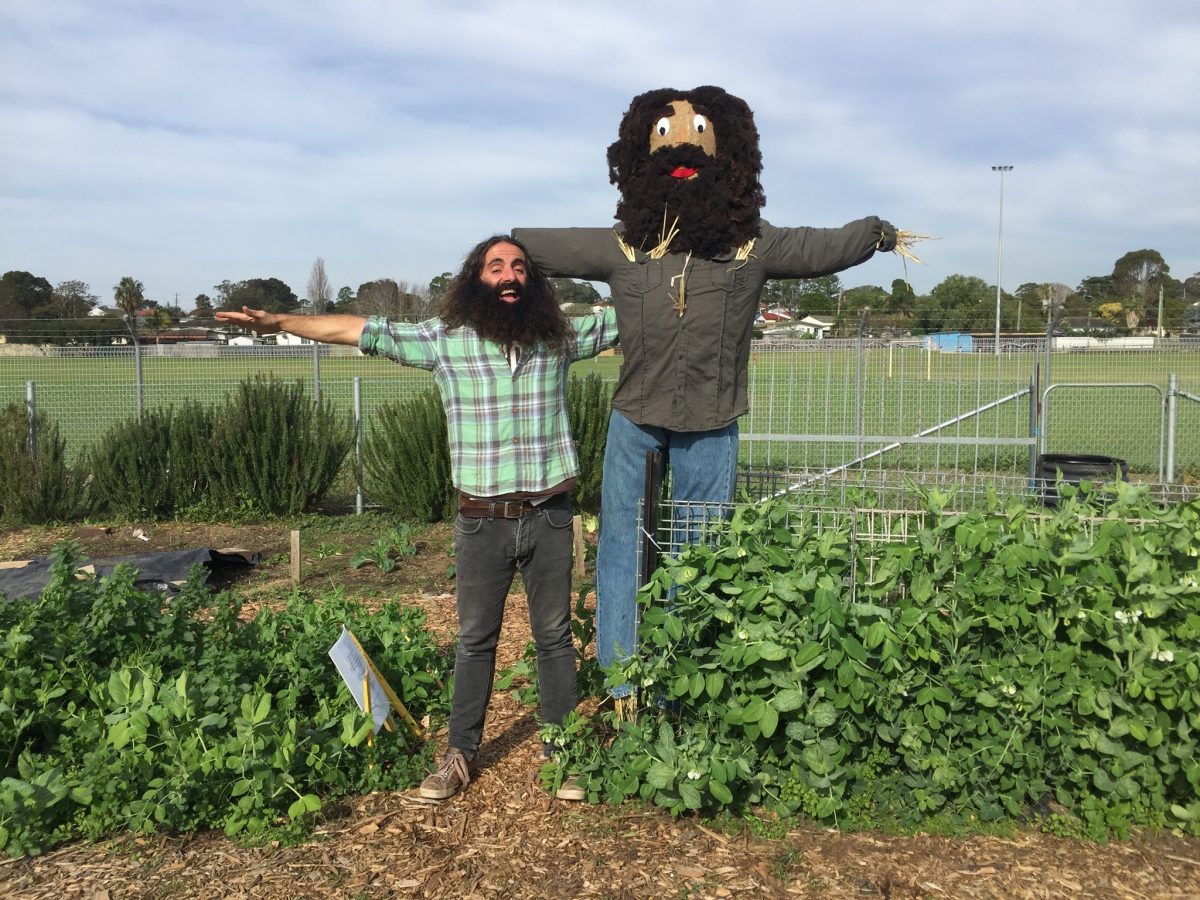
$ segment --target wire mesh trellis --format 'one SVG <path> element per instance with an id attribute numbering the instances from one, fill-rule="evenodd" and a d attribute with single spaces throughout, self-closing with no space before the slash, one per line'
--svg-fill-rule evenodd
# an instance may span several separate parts
<path id="1" fill-rule="evenodd" d="M 907 541 L 928 523 L 931 513 L 922 510 L 832 506 L 795 506 L 788 506 L 782 525 L 797 534 L 805 532 L 820 535 L 831 531 L 844 533 L 848 539 L 851 568 L 845 583 L 851 601 L 855 598 L 858 567 L 865 564 L 867 579 L 872 576 L 882 545 Z M 727 536 L 736 504 L 681 502 L 661 502 L 654 533 L 646 531 L 644 509 L 638 508 L 644 520 L 638 527 L 638 571 L 642 571 L 649 553 L 652 559 L 677 555 L 689 544 L 702 543 L 717 547 Z"/>
<path id="2" fill-rule="evenodd" d="M 987 473 L 854 471 L 814 472 L 803 470 L 768 470 L 740 467 L 736 489 L 742 503 L 781 500 L 786 504 L 786 526 L 793 529 L 807 529 L 817 534 L 832 530 L 843 530 L 850 543 L 850 557 L 855 567 L 866 565 L 868 579 L 884 545 L 910 540 L 920 529 L 931 526 L 938 514 L 948 515 L 983 506 L 992 501 L 1012 500 L 1049 506 L 1057 496 L 1057 479 L 995 476 Z M 644 500 L 638 504 L 638 519 L 628 526 L 637 529 L 637 571 L 645 577 L 663 557 L 678 555 L 688 545 L 702 542 L 715 547 L 726 538 L 737 503 L 711 503 L 663 499 L 647 508 Z M 1200 498 L 1200 485 L 1146 482 L 1141 484 L 1158 503 L 1174 503 Z M 937 515 L 921 505 L 921 497 L 931 491 L 938 491 Z M 846 585 L 851 601 L 855 597 L 857 577 L 848 577 Z M 646 496 L 662 496 L 661 490 L 651 489 Z M 1050 518 L 1050 509 L 1034 518 Z M 1085 479 L 1097 483 L 1106 479 Z M 1103 494 L 1096 501 L 1104 504 Z"/>

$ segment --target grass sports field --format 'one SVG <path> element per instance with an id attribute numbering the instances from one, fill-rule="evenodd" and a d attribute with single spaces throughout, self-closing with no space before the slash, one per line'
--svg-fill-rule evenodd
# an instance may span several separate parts
<path id="1" fill-rule="evenodd" d="M 871 454 L 897 438 L 929 432 L 922 441 L 873 457 L 868 465 L 890 469 L 943 469 L 1020 474 L 1028 470 L 1028 445 L 1013 442 L 1030 437 L 1029 386 L 1035 366 L 1040 366 L 1041 394 L 1047 383 L 1044 353 L 948 353 L 881 346 L 856 353 L 852 343 L 829 341 L 781 351 L 758 344 L 750 363 L 750 414 L 741 420 L 742 434 L 764 436 L 742 442 L 742 460 L 757 465 L 828 469 Z M 1185 395 L 1200 396 L 1200 352 L 1115 351 L 1052 353 L 1044 448 L 1046 452 L 1101 454 L 1125 458 L 1135 472 L 1154 477 L 1162 464 L 1168 379 L 1173 372 L 1183 393 L 1176 401 L 1175 442 L 1176 476 L 1200 477 L 1200 404 Z M 110 425 L 137 413 L 136 374 L 131 348 L 102 349 L 107 355 L 0 356 L 0 403 L 24 403 L 32 381 L 37 409 L 58 423 L 74 457 L 99 438 Z M 153 346 L 144 348 L 142 363 L 143 402 L 146 409 L 190 400 L 217 401 L 243 380 L 264 374 L 313 386 L 317 368 L 310 348 L 259 348 L 207 358 L 164 356 Z M 405 399 L 432 386 L 431 375 L 341 348 L 322 348 L 319 364 L 321 397 L 352 411 L 354 378 L 361 378 L 363 414 L 367 421 L 383 402 Z M 595 373 L 615 381 L 622 358 L 609 356 L 574 365 L 573 374 Z"/>

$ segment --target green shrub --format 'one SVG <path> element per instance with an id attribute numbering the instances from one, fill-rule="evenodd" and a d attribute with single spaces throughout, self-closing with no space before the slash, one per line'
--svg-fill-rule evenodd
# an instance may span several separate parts
<path id="1" fill-rule="evenodd" d="M 452 481 L 445 412 L 437 389 L 430 389 L 405 402 L 383 404 L 370 422 L 363 441 L 362 458 L 364 491 L 371 500 L 401 518 L 415 521 L 434 522 L 453 516 L 456 506 L 456 496 Z"/>
<path id="2" fill-rule="evenodd" d="M 328 400 L 315 405 L 300 382 L 289 384 L 261 377 L 240 384 L 236 392 L 214 411 L 212 432 L 209 506 L 227 510 L 245 510 L 281 515 L 295 514 L 316 504 L 331 485 L 353 443 L 353 425 L 348 415 L 336 412 Z"/>
<path id="3" fill-rule="evenodd" d="M 131 418 L 110 428 L 88 455 L 88 464 L 94 480 L 93 488 L 99 503 L 115 514 L 135 518 L 161 518 L 170 516 L 174 510 L 174 498 L 169 489 L 171 411 L 167 409 L 147 411 L 141 418 Z"/>
<path id="4" fill-rule="evenodd" d="M 57 547 L 51 580 L 39 599 L 0 604 L 0 848 L 13 856 L 35 854 L 76 837 L 94 838 L 118 831 L 195 831 L 212 827 L 262 840 L 283 822 L 295 833 L 323 803 L 346 795 L 407 788 L 420 779 L 433 751 L 399 725 L 367 743 L 372 723 L 357 707 L 326 654 L 344 625 L 352 629 L 414 718 L 443 717 L 448 707 L 448 671 L 451 663 L 425 628 L 423 612 L 389 603 L 372 612 L 337 592 L 319 600 L 292 594 L 286 607 L 242 622 L 240 600 L 230 593 L 212 596 L 194 579 L 172 600 L 134 588 L 134 571 L 124 566 L 107 578 L 76 580 L 71 548 Z"/>
<path id="5" fill-rule="evenodd" d="M 573 497 L 577 511 L 595 513 L 599 512 L 604 453 L 610 414 L 613 386 L 597 375 L 593 372 L 582 378 L 572 376 L 568 384 L 567 399 L 572 434 L 575 441 L 580 468 L 580 473 Z"/>
<path id="6" fill-rule="evenodd" d="M 30 422 L 24 404 L 14 403 L 0 410 L 0 520 L 19 525 L 72 520 L 86 513 L 86 496 L 81 475 L 66 463 L 65 442 L 60 436 L 58 427 L 39 413 L 34 416 L 33 430 L 36 452 L 29 446 Z"/>

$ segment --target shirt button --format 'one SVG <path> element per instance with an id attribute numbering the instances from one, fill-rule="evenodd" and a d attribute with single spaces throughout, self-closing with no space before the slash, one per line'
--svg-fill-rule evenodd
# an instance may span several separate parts
<path id="1" fill-rule="evenodd" d="M 519 444 L 519 438 L 514 437 L 513 442 L 515 444 Z"/>

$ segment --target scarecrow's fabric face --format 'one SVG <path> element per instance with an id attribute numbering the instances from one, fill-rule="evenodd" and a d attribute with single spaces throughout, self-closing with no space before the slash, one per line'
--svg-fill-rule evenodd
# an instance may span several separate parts
<path id="1" fill-rule="evenodd" d="M 676 99 L 672 101 L 652 128 L 649 140 L 649 149 L 652 154 L 661 148 L 677 146 L 681 144 L 690 144 L 700 147 L 708 157 L 716 157 L 716 136 L 713 124 L 706 115 L 700 112 L 688 101 Z"/>

